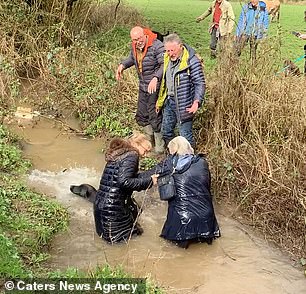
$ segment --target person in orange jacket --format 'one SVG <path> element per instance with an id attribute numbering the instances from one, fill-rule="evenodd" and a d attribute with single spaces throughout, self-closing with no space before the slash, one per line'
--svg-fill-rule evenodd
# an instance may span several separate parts
<path id="1" fill-rule="evenodd" d="M 162 120 L 161 113 L 155 113 L 155 106 L 157 99 L 158 93 L 163 72 L 163 63 L 164 47 L 162 42 L 157 39 L 157 35 L 148 29 L 137 26 L 131 29 L 130 34 L 132 42 L 131 50 L 129 56 L 119 64 L 116 73 L 116 79 L 119 80 L 122 78 L 123 71 L 133 66 L 136 68 L 139 80 L 139 86 L 138 103 L 136 115 L 136 120 L 139 125 L 143 127 L 144 132 L 151 137 L 154 136 L 155 150 L 156 153 L 163 153 L 164 149 L 164 142 L 161 133 L 161 122 Z"/>

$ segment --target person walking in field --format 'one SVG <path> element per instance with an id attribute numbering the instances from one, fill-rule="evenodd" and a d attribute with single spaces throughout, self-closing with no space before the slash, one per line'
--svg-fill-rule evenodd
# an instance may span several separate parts
<path id="1" fill-rule="evenodd" d="M 212 15 L 212 21 L 210 26 L 209 31 L 211 35 L 210 47 L 211 51 L 211 57 L 215 59 L 216 55 L 218 41 L 225 39 L 232 33 L 234 26 L 235 15 L 233 11 L 232 5 L 226 0 L 214 0 L 207 10 L 203 14 L 196 18 L 196 21 L 199 22 L 203 20 L 210 15 Z"/>
<path id="2" fill-rule="evenodd" d="M 139 85 L 138 102 L 136 116 L 137 124 L 143 127 L 143 131 L 150 137 L 154 136 L 155 150 L 156 153 L 163 153 L 164 149 L 164 144 L 161 133 L 161 124 L 162 118 L 161 113 L 156 113 L 155 108 L 163 70 L 163 62 L 164 48 L 163 44 L 151 30 L 137 26 L 131 29 L 130 34 L 132 42 L 131 50 L 128 58 L 122 61 L 119 65 L 116 72 L 116 79 L 119 80 L 122 78 L 123 71 L 135 65 L 139 80 Z"/>
<path id="3" fill-rule="evenodd" d="M 256 59 L 256 51 L 259 41 L 266 37 L 269 25 L 269 18 L 268 13 L 265 2 L 257 0 L 251 0 L 242 7 L 236 31 L 236 51 L 238 56 L 240 56 L 242 50 L 247 43 L 251 44 L 250 45 L 251 58 Z"/>
<path id="4" fill-rule="evenodd" d="M 193 118 L 196 112 L 201 105 L 203 101 L 205 93 L 205 80 L 202 65 L 193 48 L 183 43 L 177 34 L 171 34 L 165 37 L 164 42 L 166 53 L 164 56 L 164 67 L 160 90 L 156 106 L 157 113 L 163 112 L 162 131 L 163 139 L 167 145 L 175 136 L 175 127 L 178 126 L 179 134 L 187 139 L 192 146 L 195 146 L 195 143 L 192 131 L 192 126 Z"/>

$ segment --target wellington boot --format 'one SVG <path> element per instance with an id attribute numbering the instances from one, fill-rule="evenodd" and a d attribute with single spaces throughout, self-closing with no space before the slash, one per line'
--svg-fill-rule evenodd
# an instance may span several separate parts
<path id="1" fill-rule="evenodd" d="M 165 143 L 162 137 L 162 133 L 160 132 L 154 132 L 154 136 L 155 144 L 154 152 L 157 154 L 161 154 L 164 153 L 165 149 Z"/>
<path id="2" fill-rule="evenodd" d="M 154 133 L 151 125 L 146 125 L 148 126 L 143 127 L 143 131 L 148 138 L 152 144 L 152 146 L 154 142 L 153 133 Z"/>

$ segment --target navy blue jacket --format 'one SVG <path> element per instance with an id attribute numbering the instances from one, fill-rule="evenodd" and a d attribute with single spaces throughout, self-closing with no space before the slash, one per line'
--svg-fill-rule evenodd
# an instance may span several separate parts
<path id="1" fill-rule="evenodd" d="M 195 50 L 184 43 L 183 48 L 182 57 L 181 57 L 178 71 L 175 74 L 174 81 L 175 99 L 177 106 L 177 117 L 179 124 L 193 119 L 194 114 L 186 112 L 186 108 L 191 107 L 194 101 L 194 100 L 198 100 L 201 106 L 203 101 L 205 93 L 205 80 L 202 65 L 199 59 L 195 54 Z M 165 54 L 164 59 L 164 71 L 160 89 L 159 96 L 157 102 L 157 107 L 161 109 L 167 97 L 166 76 L 166 71 L 170 61 L 169 55 Z"/>
<path id="2" fill-rule="evenodd" d="M 168 210 L 167 219 L 162 230 L 161 236 L 171 241 L 200 240 L 219 237 L 220 235 L 219 227 L 215 216 L 210 189 L 211 181 L 210 173 L 207 162 L 202 155 L 190 155 L 182 164 L 179 159 L 176 165 L 176 169 L 174 176 L 176 190 L 176 194 L 174 198 L 168 201 Z M 157 173 L 164 174 L 170 173 L 173 169 L 174 156 L 169 156 L 166 160 L 158 165 L 157 169 Z"/>

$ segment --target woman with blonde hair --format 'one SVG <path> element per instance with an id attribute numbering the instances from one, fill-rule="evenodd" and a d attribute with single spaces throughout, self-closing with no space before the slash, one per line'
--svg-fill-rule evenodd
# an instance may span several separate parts
<path id="1" fill-rule="evenodd" d="M 133 234 L 140 235 L 143 231 L 137 221 L 139 208 L 132 197 L 133 191 L 140 191 L 149 188 L 152 184 L 152 178 L 155 176 L 140 178 L 138 172 L 139 158 L 151 150 L 151 144 L 144 134 L 137 134 L 127 139 L 117 138 L 112 140 L 105 154 L 106 165 L 102 174 L 98 191 L 95 190 L 92 186 L 85 184 L 78 186 L 71 186 L 70 189 L 73 193 L 84 197 L 93 199 L 94 205 L 94 215 L 96 231 L 99 236 L 110 243 L 116 243 L 122 241 L 127 242 Z"/>
<path id="2" fill-rule="evenodd" d="M 168 210 L 167 217 L 160 236 L 173 242 L 180 247 L 187 249 L 190 243 L 197 242 L 206 242 L 210 245 L 214 239 L 220 236 L 220 230 L 215 215 L 212 201 L 212 197 L 210 192 L 211 180 L 209 168 L 206 160 L 202 154 L 195 155 L 193 149 L 188 141 L 183 136 L 178 136 L 171 140 L 168 145 L 169 155 L 165 160 L 157 166 L 156 173 L 161 176 L 172 173 L 174 168 L 175 196 L 168 201 Z"/>

